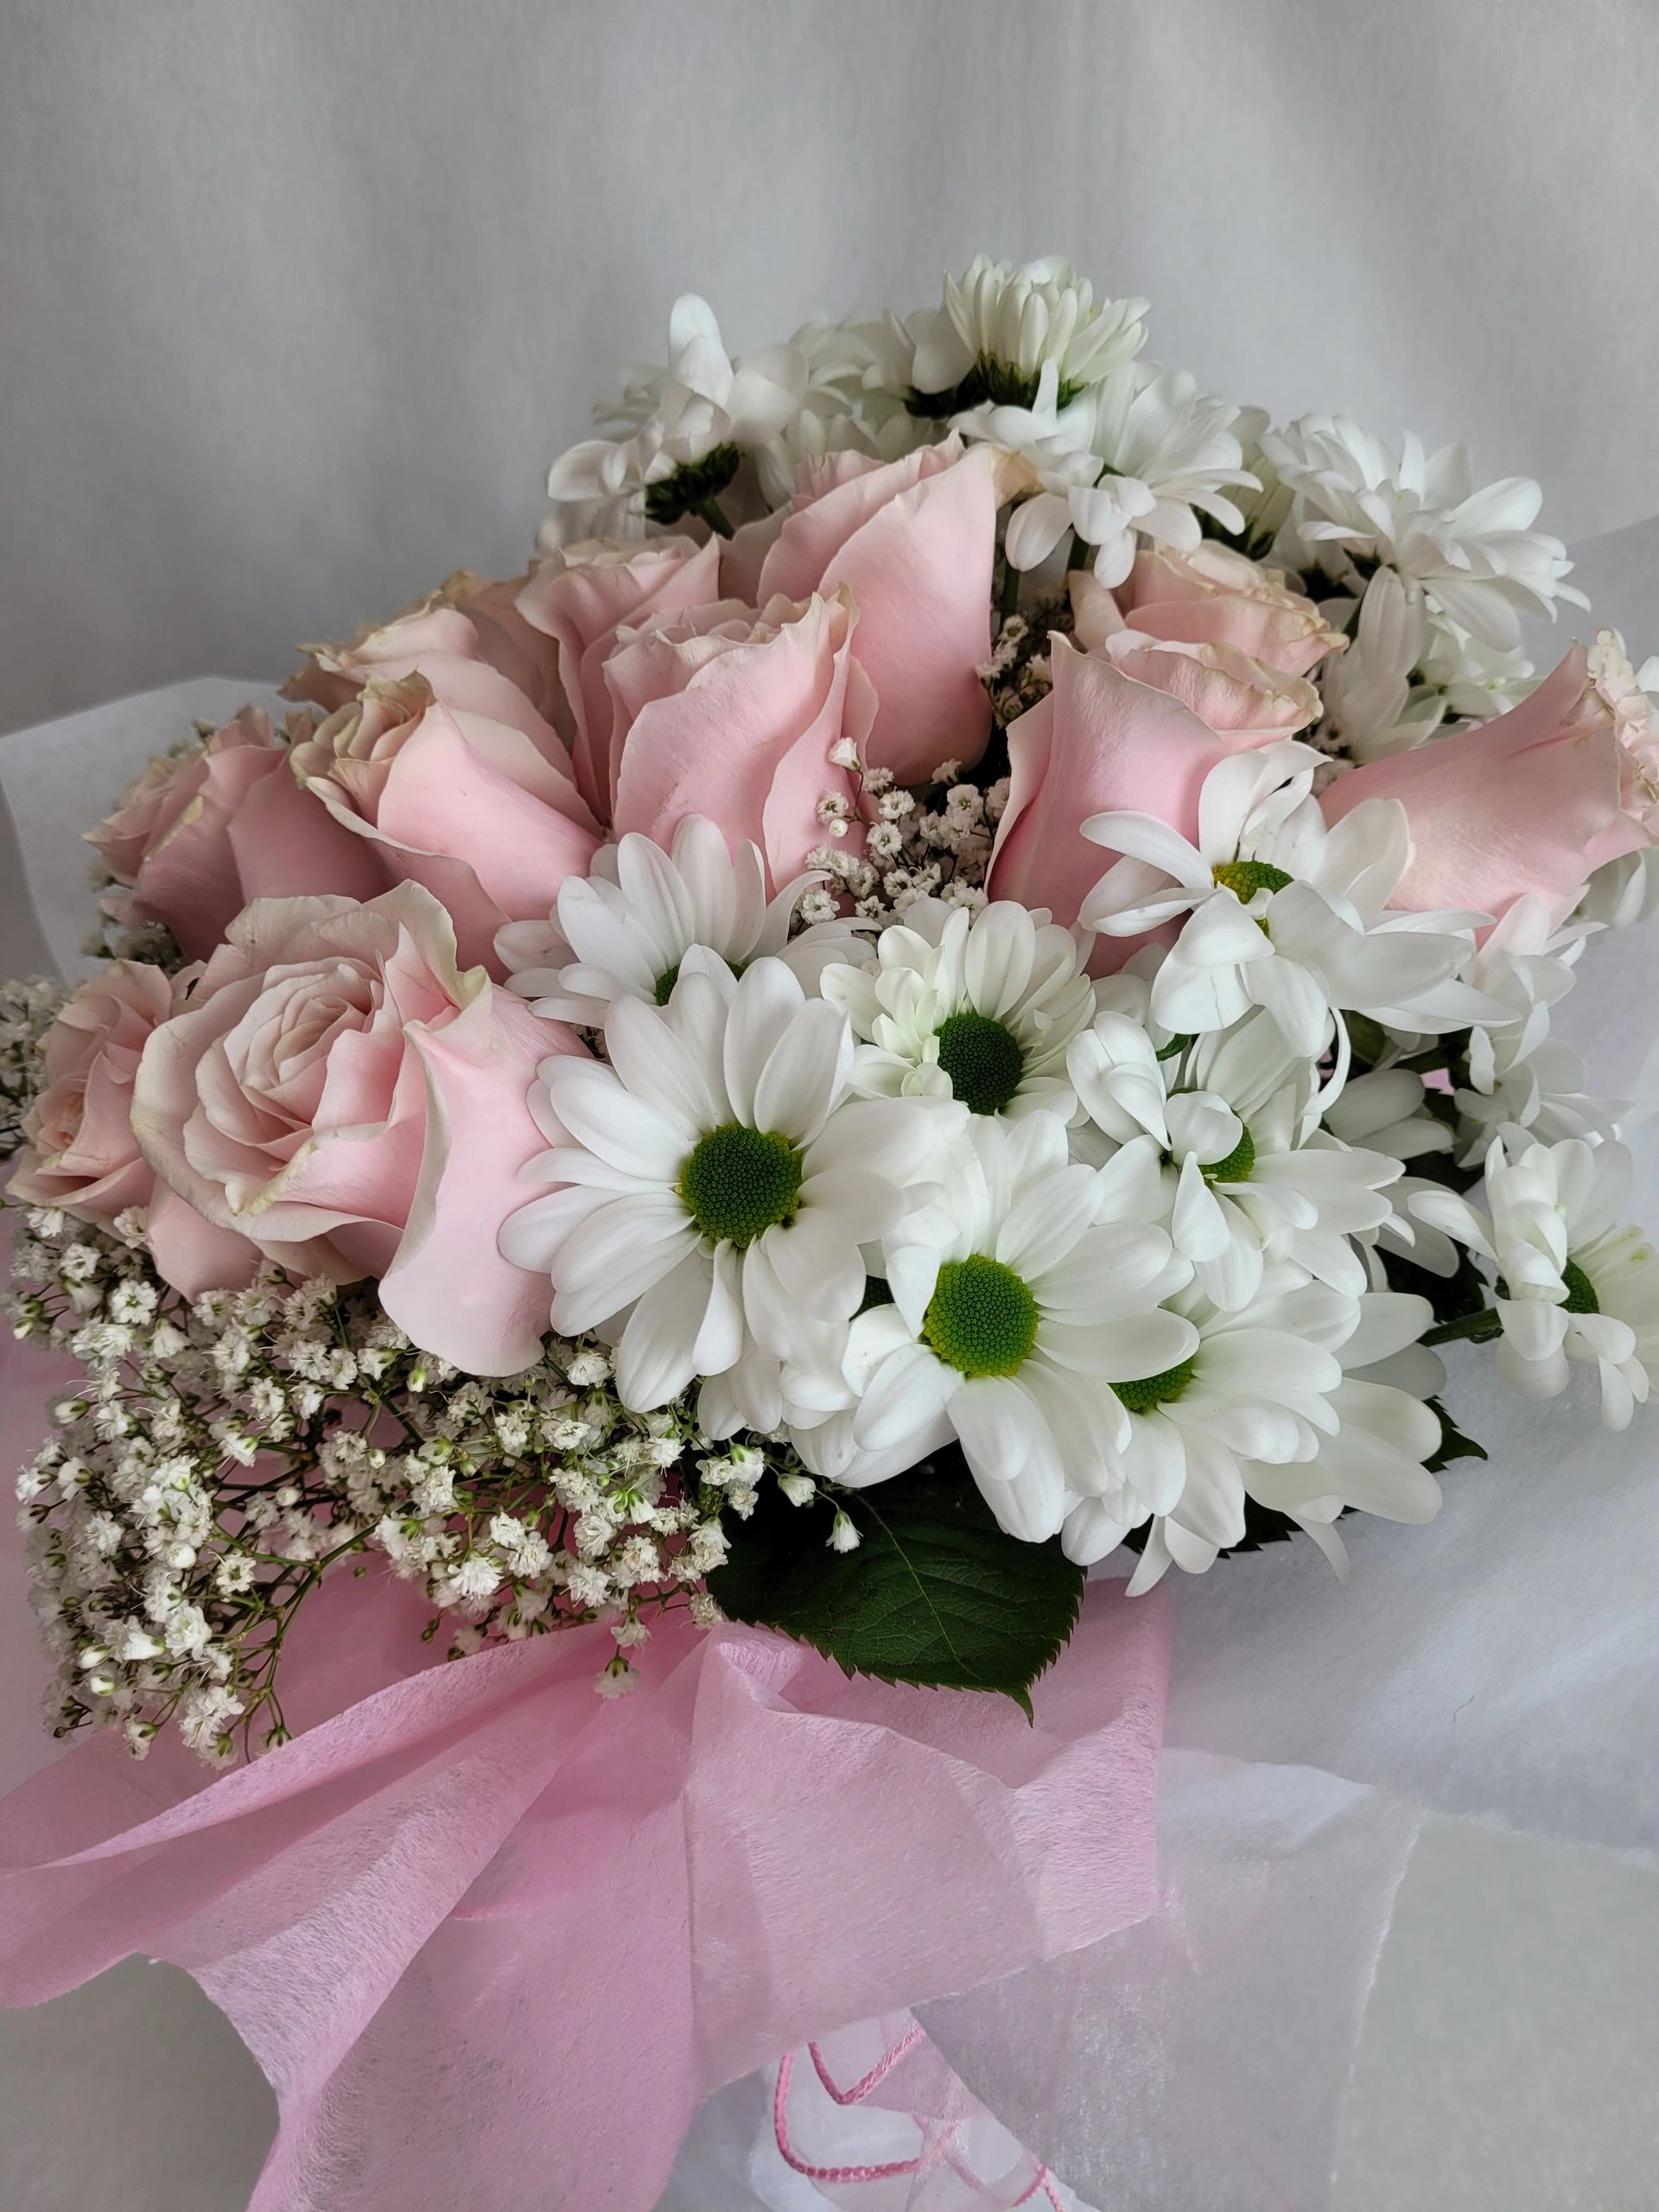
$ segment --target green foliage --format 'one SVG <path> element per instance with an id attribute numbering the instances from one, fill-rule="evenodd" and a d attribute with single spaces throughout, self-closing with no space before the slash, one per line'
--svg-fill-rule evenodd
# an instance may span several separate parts
<path id="1" fill-rule="evenodd" d="M 836 1491 L 832 1499 L 858 1530 L 857 1548 L 843 1552 L 827 1548 L 829 1526 L 820 1502 L 793 1507 L 774 1483 L 763 1484 L 754 1513 L 747 1522 L 727 1521 L 730 1556 L 709 1579 L 709 1589 L 733 1619 L 772 1627 L 812 1645 L 851 1673 L 919 1685 L 1001 1692 L 1031 1713 L 1030 1687 L 1058 1656 L 1076 1624 L 1084 1573 L 1065 1558 L 1058 1540 L 1033 1545 L 1009 1536 L 997 1526 L 955 1446 L 912 1472 L 866 1491 Z"/>

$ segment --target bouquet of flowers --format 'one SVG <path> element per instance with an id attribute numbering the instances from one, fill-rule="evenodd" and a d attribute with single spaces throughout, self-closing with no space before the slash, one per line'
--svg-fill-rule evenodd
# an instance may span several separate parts
<path id="1" fill-rule="evenodd" d="M 1628 1421 L 1659 1344 L 1651 1249 L 1619 1220 L 1625 1154 L 1548 1020 L 1588 938 L 1643 906 L 1659 765 L 1650 702 L 1610 633 L 1533 685 L 1516 616 L 1574 596 L 1525 482 L 1475 489 L 1462 453 L 1394 452 L 1339 418 L 1271 429 L 1142 358 L 1145 302 L 1098 299 L 1066 265 L 979 263 L 930 315 L 826 327 L 734 364 L 701 301 L 676 305 L 667 369 L 636 372 L 598 440 L 555 464 L 543 560 L 505 584 L 461 575 L 381 628 L 309 652 L 284 732 L 252 711 L 156 762 L 99 830 L 113 960 L 54 1014 L 37 987 L 10 1014 L 21 1328 L 60 1335 L 89 1372 L 22 1484 L 48 1630 L 63 1661 L 57 1726 L 114 1719 L 137 1748 L 169 1719 L 215 1755 L 282 1734 L 275 1669 L 288 1623 L 331 1564 L 376 1550 L 425 1589 L 449 1649 L 607 1618 L 618 1688 L 662 1608 L 769 1623 L 884 1677 L 1025 1693 L 1066 1638 L 1086 1567 L 1132 1541 L 1135 1589 L 1291 1525 L 1340 1557 L 1344 1510 L 1424 1519 L 1458 1437 L 1429 1344 L 1492 1338 L 1505 1380 L 1545 1395 L 1590 1365 L 1610 1423 Z"/>
<path id="2" fill-rule="evenodd" d="M 1128 1591 L 1063 1694 L 1079 1741 L 1143 1663 L 1130 1599 L 1240 1548 L 1306 1535 L 1343 1571 L 1344 1516 L 1426 1522 L 1448 1463 L 1478 1450 L 1447 1408 L 1440 1344 L 1491 1344 L 1507 1386 L 1550 1398 L 1586 1370 L 1609 1427 L 1630 1422 L 1659 1355 L 1659 1268 L 1623 1212 L 1630 1156 L 1550 1019 L 1590 941 L 1655 904 L 1659 738 L 1649 684 L 1605 629 L 1535 677 L 1520 620 L 1581 602 L 1528 481 L 1477 486 L 1462 448 L 1392 448 L 1340 416 L 1274 427 L 1145 358 L 1147 302 L 1101 297 L 1065 263 L 976 264 L 921 314 L 805 327 L 787 344 L 733 360 L 701 299 L 675 304 L 665 366 L 632 369 L 592 439 L 555 461 L 536 562 L 505 582 L 461 571 L 383 625 L 306 649 L 283 728 L 254 708 L 156 760 L 91 836 L 103 865 L 98 972 L 70 991 L 19 983 L 0 1000 L 0 1099 L 16 1157 L 15 1327 L 71 1355 L 46 1440 L 18 1481 L 58 1732 L 112 1726 L 141 1755 L 172 1730 L 208 1760 L 299 1773 L 283 1655 L 406 1637 L 404 1672 L 574 1633 L 582 1682 L 648 1692 L 697 1642 L 759 1629 L 881 1683 L 1001 1694 L 1024 1709 L 1077 1625 L 1089 1571 L 1128 1547 Z"/>

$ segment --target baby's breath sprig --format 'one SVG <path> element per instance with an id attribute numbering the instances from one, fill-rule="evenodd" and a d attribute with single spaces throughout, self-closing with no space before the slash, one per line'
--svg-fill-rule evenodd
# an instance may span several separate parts
<path id="1" fill-rule="evenodd" d="M 641 1416 L 620 1407 L 603 1349 L 550 1338 L 541 1363 L 513 1378 L 470 1378 L 421 1351 L 382 1313 L 372 1286 L 295 1281 L 268 1267 L 248 1289 L 184 1300 L 155 1275 L 135 1213 L 106 1233 L 53 1211 L 29 1213 L 16 1247 L 10 1309 L 18 1334 L 42 1334 L 80 1361 L 86 1378 L 52 1409 L 53 1432 L 18 1480 L 40 1620 L 57 1666 L 47 1718 L 56 1732 L 115 1724 L 138 1754 L 169 1724 L 209 1760 L 267 1748 L 287 1738 L 277 1671 L 295 1621 L 328 1571 L 350 1558 L 363 1573 L 375 1556 L 428 1594 L 448 1656 L 582 1623 L 608 1623 L 616 1649 L 598 1684 L 607 1693 L 630 1687 L 633 1653 L 661 1611 L 684 1607 L 705 1624 L 719 1617 L 701 1581 L 726 1555 L 721 1512 L 738 1509 L 768 1463 L 753 1446 L 709 1457 L 684 1404 Z M 723 1487 L 707 1470 L 729 1467 Z"/>

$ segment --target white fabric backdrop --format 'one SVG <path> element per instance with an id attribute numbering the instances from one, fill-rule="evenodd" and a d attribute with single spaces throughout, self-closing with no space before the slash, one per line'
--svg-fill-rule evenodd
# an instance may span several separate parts
<path id="1" fill-rule="evenodd" d="M 1659 48 L 1652 0 L 838 0 L 834 8 L 753 0 L 0 0 L 0 729 L 213 669 L 282 669 L 294 643 L 386 613 L 461 563 L 509 573 L 538 519 L 540 475 L 625 359 L 658 357 L 675 292 L 704 289 L 741 346 L 780 338 L 813 309 L 922 302 L 975 252 L 1071 252 L 1103 286 L 1153 298 L 1153 349 L 1232 397 L 1470 439 L 1488 476 L 1531 473 L 1547 485 L 1546 523 L 1573 540 L 1659 510 L 1659 452 L 1649 404 L 1659 305 L 1649 276 L 1659 222 Z"/>

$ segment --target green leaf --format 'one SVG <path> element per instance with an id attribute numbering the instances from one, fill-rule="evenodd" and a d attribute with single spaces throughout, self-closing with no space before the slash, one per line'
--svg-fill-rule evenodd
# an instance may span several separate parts
<path id="1" fill-rule="evenodd" d="M 834 1492 L 834 1503 L 854 1522 L 861 1541 L 848 1553 L 828 1548 L 830 1522 L 820 1503 L 791 1507 L 775 1484 L 764 1484 L 753 1516 L 727 1522 L 729 1558 L 708 1578 L 709 1591 L 730 1618 L 781 1630 L 835 1659 L 846 1671 L 905 1683 L 1001 1692 L 1031 1715 L 1030 1686 L 1057 1657 L 1076 1624 L 1084 1572 L 1065 1558 L 1058 1539 L 1035 1545 L 1010 1537 L 998 1527 L 954 1446 L 912 1472 L 866 1491 Z"/>
<path id="2" fill-rule="evenodd" d="M 1423 1463 L 1429 1472 L 1438 1474 L 1453 1461 L 1468 1457 L 1485 1461 L 1489 1455 L 1482 1446 L 1459 1430 L 1442 1402 L 1438 1398 L 1431 1397 L 1425 1402 L 1441 1423 L 1441 1441 L 1435 1452 Z"/>

